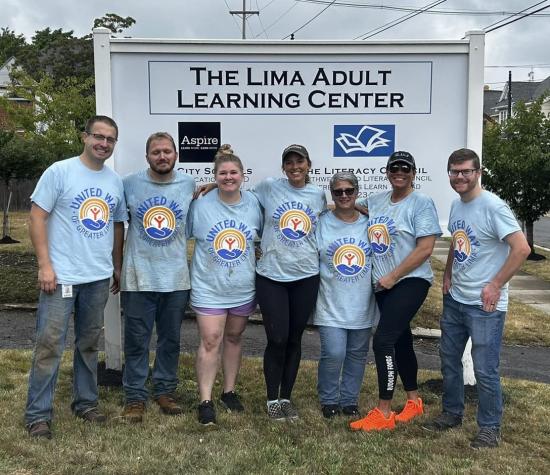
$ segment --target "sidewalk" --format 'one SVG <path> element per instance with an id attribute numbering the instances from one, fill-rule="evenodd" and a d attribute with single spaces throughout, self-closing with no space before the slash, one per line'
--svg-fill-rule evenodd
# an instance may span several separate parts
<path id="1" fill-rule="evenodd" d="M 509 296 L 523 303 L 531 306 L 540 311 L 550 315 L 550 283 L 539 278 L 520 271 L 511 279 L 509 289 Z M 445 264 L 450 243 L 447 241 L 437 239 L 432 257 L 436 258 Z"/>

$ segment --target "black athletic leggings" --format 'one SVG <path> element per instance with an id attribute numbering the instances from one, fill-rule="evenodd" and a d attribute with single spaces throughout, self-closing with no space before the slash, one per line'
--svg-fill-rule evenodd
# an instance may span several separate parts
<path id="1" fill-rule="evenodd" d="M 380 320 L 375 334 L 373 338 L 373 348 L 378 376 L 379 398 L 383 400 L 392 400 L 397 374 L 400 375 L 405 391 L 413 391 L 417 389 L 417 374 L 418 368 L 416 356 L 413 347 L 413 339 L 410 327 L 410 323 L 426 298 L 430 284 L 425 279 L 412 277 L 401 280 L 391 289 L 375 293 L 377 303 L 380 310 Z"/>
<path id="2" fill-rule="evenodd" d="M 301 339 L 309 317 L 313 310 L 316 302 L 319 285 L 319 275 L 295 281 L 287 282 L 274 281 L 256 273 L 256 294 L 263 318 L 264 326 L 268 342 L 264 354 L 264 373 L 268 400 L 274 400 L 280 398 L 289 399 L 295 382 L 301 358 Z"/>

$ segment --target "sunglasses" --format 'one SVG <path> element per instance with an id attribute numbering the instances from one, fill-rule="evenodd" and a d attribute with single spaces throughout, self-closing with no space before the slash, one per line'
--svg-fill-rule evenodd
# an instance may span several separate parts
<path id="1" fill-rule="evenodd" d="M 411 165 L 407 164 L 391 164 L 389 168 L 389 172 L 392 173 L 397 173 L 400 171 L 406 173 L 410 173 L 412 169 Z"/>
<path id="2" fill-rule="evenodd" d="M 340 197 L 344 195 L 344 194 L 347 196 L 352 196 L 355 192 L 355 188 L 347 188 L 343 189 L 333 189 L 332 192 L 334 195 L 335 196 Z"/>

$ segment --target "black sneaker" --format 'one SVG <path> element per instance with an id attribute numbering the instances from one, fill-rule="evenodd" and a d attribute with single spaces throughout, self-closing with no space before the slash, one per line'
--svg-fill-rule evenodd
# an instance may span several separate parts
<path id="1" fill-rule="evenodd" d="M 212 425 L 216 424 L 216 415 L 214 405 L 212 400 L 206 400 L 201 402 L 198 406 L 198 420 L 200 424 L 205 425 Z"/>
<path id="2" fill-rule="evenodd" d="M 225 393 L 222 393 L 220 397 L 220 401 L 225 408 L 229 412 L 244 412 L 244 407 L 241 402 L 236 392 L 234 391 L 230 391 Z"/>
<path id="3" fill-rule="evenodd" d="M 359 416 L 360 414 L 359 409 L 357 405 L 348 405 L 350 406 L 346 406 L 342 407 L 342 412 L 345 416 L 354 417 Z"/>
<path id="4" fill-rule="evenodd" d="M 448 412 L 442 412 L 439 416 L 423 425 L 422 424 L 422 428 L 429 431 L 445 431 L 462 425 L 462 417 Z"/>
<path id="5" fill-rule="evenodd" d="M 281 408 L 281 404 L 278 400 L 274 400 L 267 403 L 267 414 L 269 419 L 275 421 L 281 422 L 286 420 L 286 417 Z"/>
<path id="6" fill-rule="evenodd" d="M 290 400 L 286 399 L 279 399 L 281 410 L 284 415 L 288 420 L 293 421 L 298 419 L 299 417 L 298 412 Z"/>
<path id="7" fill-rule="evenodd" d="M 27 430 L 30 437 L 35 438 L 41 438 L 52 439 L 52 433 L 50 427 L 50 421 L 38 421 L 27 426 Z"/>
<path id="8" fill-rule="evenodd" d="M 103 414 L 95 407 L 83 411 L 75 412 L 75 416 L 87 422 L 97 424 L 101 424 L 106 423 L 107 417 Z"/>
<path id="9" fill-rule="evenodd" d="M 476 436 L 471 443 L 470 447 L 474 449 L 489 448 L 494 448 L 499 446 L 500 438 L 500 431 L 498 428 L 482 427 Z"/>
<path id="10" fill-rule="evenodd" d="M 332 418 L 338 415 L 340 411 L 340 407 L 337 405 L 330 404 L 328 405 L 323 405 L 321 408 L 323 416 L 328 419 Z"/>

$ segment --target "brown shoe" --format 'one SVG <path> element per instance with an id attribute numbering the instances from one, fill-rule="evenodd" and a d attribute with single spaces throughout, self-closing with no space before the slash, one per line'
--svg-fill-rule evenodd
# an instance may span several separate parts
<path id="1" fill-rule="evenodd" d="M 177 404 L 174 398 L 170 395 L 164 394 L 166 395 L 162 395 L 155 399 L 156 403 L 159 405 L 160 409 L 164 414 L 171 415 L 177 415 L 183 413 L 182 407 Z"/>
<path id="2" fill-rule="evenodd" d="M 52 433 L 50 427 L 50 423 L 47 421 L 39 421 L 29 425 L 27 428 L 29 436 L 35 438 L 43 438 L 52 439 Z"/>
<path id="3" fill-rule="evenodd" d="M 81 412 L 75 412 L 75 416 L 87 422 L 97 424 L 101 424 L 106 423 L 107 417 L 103 414 L 95 407 L 86 410 Z"/>
<path id="4" fill-rule="evenodd" d="M 131 401 L 131 402 L 126 403 L 120 417 L 127 422 L 134 423 L 142 423 L 143 417 L 145 410 L 145 401 Z"/>

